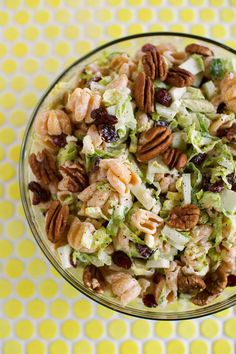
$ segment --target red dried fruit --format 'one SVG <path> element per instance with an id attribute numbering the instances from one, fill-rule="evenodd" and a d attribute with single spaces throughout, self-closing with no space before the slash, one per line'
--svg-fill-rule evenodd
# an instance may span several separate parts
<path id="1" fill-rule="evenodd" d="M 110 115 L 107 111 L 105 107 L 101 107 L 97 109 L 96 109 L 91 112 L 91 116 L 94 121 L 95 125 L 99 125 L 103 124 L 108 125 L 115 125 L 118 121 L 117 117 L 113 115 Z"/>
<path id="2" fill-rule="evenodd" d="M 155 101 L 164 106 L 169 107 L 171 105 L 172 101 L 172 97 L 171 95 L 166 89 L 162 88 L 160 89 L 155 91 L 154 98 L 155 96 Z"/>
<path id="3" fill-rule="evenodd" d="M 232 287 L 236 286 L 236 275 L 230 274 L 227 279 L 227 287 Z"/>
<path id="4" fill-rule="evenodd" d="M 112 142 L 116 142 L 119 138 L 116 130 L 114 126 L 110 125 L 103 125 L 101 128 L 101 136 L 104 141 L 108 143 Z"/>
<path id="5" fill-rule="evenodd" d="M 146 245 L 136 244 L 136 247 L 139 253 L 142 257 L 146 259 L 150 257 L 153 253 L 154 251 L 147 246 Z"/>
<path id="6" fill-rule="evenodd" d="M 130 269 L 132 265 L 132 262 L 130 258 L 125 252 L 121 251 L 115 251 L 112 255 L 112 260 L 114 264 L 122 268 L 126 269 Z"/>
<path id="7" fill-rule="evenodd" d="M 191 163 L 192 162 L 196 165 L 200 165 L 206 158 L 206 154 L 204 153 L 199 153 L 199 154 L 195 156 L 191 159 Z"/>
<path id="8" fill-rule="evenodd" d="M 55 146 L 57 146 L 61 148 L 65 146 L 67 143 L 66 139 L 67 135 L 63 133 L 60 135 L 55 135 L 51 136 L 52 142 Z"/>
<path id="9" fill-rule="evenodd" d="M 145 306 L 151 308 L 157 307 L 157 304 L 155 298 L 153 294 L 149 293 L 149 294 L 144 295 L 142 299 Z"/>
<path id="10" fill-rule="evenodd" d="M 38 205 L 40 203 L 44 203 L 49 201 L 51 196 L 50 192 L 42 187 L 40 184 L 34 181 L 33 181 L 28 184 L 28 188 L 33 194 L 32 204 L 34 205 Z"/>
<path id="11" fill-rule="evenodd" d="M 224 181 L 222 180 L 216 181 L 218 182 L 212 183 L 210 181 L 211 177 L 207 175 L 205 175 L 204 177 L 203 175 L 202 187 L 204 191 L 209 191 L 215 193 L 219 193 L 224 190 Z"/>

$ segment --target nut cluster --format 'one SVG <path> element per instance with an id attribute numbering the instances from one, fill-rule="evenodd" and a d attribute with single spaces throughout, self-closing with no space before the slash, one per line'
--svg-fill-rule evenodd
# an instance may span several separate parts
<path id="1" fill-rule="evenodd" d="M 195 78 L 193 74 L 186 70 L 176 66 L 169 69 L 165 82 L 166 83 L 172 86 L 177 87 L 188 87 L 192 85 L 194 81 Z"/>
<path id="2" fill-rule="evenodd" d="M 105 288 L 105 281 L 101 271 L 100 270 L 100 269 L 93 265 L 88 265 L 84 268 L 83 275 L 83 282 L 86 287 L 96 292 L 97 293 L 101 294 L 104 292 Z"/>
<path id="3" fill-rule="evenodd" d="M 54 181 L 57 180 L 56 164 L 54 159 L 49 150 L 43 148 L 42 152 L 38 152 L 37 155 L 33 153 L 29 156 L 29 163 L 32 171 L 35 176 L 40 183 L 45 186 Z"/>
<path id="4" fill-rule="evenodd" d="M 151 48 L 147 51 L 145 53 L 142 58 L 142 62 L 144 71 L 147 77 L 148 76 L 152 80 L 158 79 L 158 78 L 162 81 L 164 81 L 167 75 L 168 68 L 164 58 L 157 50 L 155 47 Z"/>
<path id="5" fill-rule="evenodd" d="M 60 172 L 63 177 L 63 178 L 58 184 L 58 189 L 68 191 L 74 193 L 80 192 L 86 188 L 88 184 L 88 177 L 84 170 L 84 168 L 79 164 L 71 164 L 73 165 L 65 166 L 61 166 L 59 169 Z"/>
<path id="6" fill-rule="evenodd" d="M 137 156 L 139 161 L 144 162 L 146 162 L 165 152 L 171 144 L 172 142 L 173 136 L 171 130 L 167 127 L 162 126 L 158 126 L 156 127 L 150 128 L 142 137 L 139 142 L 140 144 L 138 150 Z"/>
<path id="7" fill-rule="evenodd" d="M 191 229 L 195 226 L 197 225 L 199 218 L 200 214 L 200 210 L 196 205 L 192 204 L 189 204 L 182 207 L 177 207 L 172 209 L 170 213 L 169 220 L 168 218 L 167 224 L 171 227 L 182 230 L 187 230 Z"/>
<path id="8" fill-rule="evenodd" d="M 55 200 L 50 203 L 46 216 L 46 222 L 45 227 L 48 238 L 48 239 L 58 247 L 62 245 L 67 243 L 66 231 L 69 214 L 69 208 L 67 204 L 63 205 L 57 200 Z"/>
<path id="9" fill-rule="evenodd" d="M 170 147 L 165 151 L 163 155 L 163 159 L 164 163 L 170 167 L 171 169 L 175 168 L 178 170 L 182 168 L 186 165 L 187 161 L 187 155 L 178 149 L 172 148 Z"/>
<path id="10" fill-rule="evenodd" d="M 152 81 L 144 72 L 140 72 L 137 76 L 136 80 L 134 84 L 134 98 L 136 102 L 138 108 L 142 111 L 148 113 L 150 113 L 154 111 L 154 89 Z"/>

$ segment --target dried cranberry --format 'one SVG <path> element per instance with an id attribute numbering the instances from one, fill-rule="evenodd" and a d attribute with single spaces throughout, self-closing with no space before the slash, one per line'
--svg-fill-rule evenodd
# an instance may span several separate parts
<path id="1" fill-rule="evenodd" d="M 149 246 L 138 244 L 136 244 L 136 247 L 139 253 L 142 257 L 147 259 L 148 258 L 153 254 L 153 250 L 148 247 Z"/>
<path id="2" fill-rule="evenodd" d="M 224 113 L 226 106 L 224 102 L 223 102 L 219 104 L 217 108 L 217 113 L 220 114 Z"/>
<path id="3" fill-rule="evenodd" d="M 32 203 L 34 205 L 36 205 L 42 202 L 43 203 L 49 201 L 51 196 L 50 192 L 42 187 L 40 184 L 34 181 L 33 181 L 28 184 L 29 191 L 33 192 L 33 196 Z"/>
<path id="4" fill-rule="evenodd" d="M 101 135 L 103 140 L 108 143 L 112 142 L 116 142 L 119 138 L 116 130 L 115 127 L 114 127 L 110 125 L 103 125 L 101 128 Z"/>
<path id="5" fill-rule="evenodd" d="M 227 178 L 228 182 L 230 183 L 232 187 L 230 188 L 234 191 L 236 191 L 236 175 L 233 173 L 232 173 L 228 175 Z"/>
<path id="6" fill-rule="evenodd" d="M 157 121 L 155 121 L 154 124 L 155 128 L 157 126 L 162 126 L 166 127 L 170 125 L 169 124 L 167 121 L 159 120 Z"/>
<path id="7" fill-rule="evenodd" d="M 210 180 L 210 176 L 206 175 L 203 176 L 202 185 L 202 189 L 205 191 L 209 191 L 215 193 L 219 193 L 224 190 L 224 184 L 223 180 L 220 180 L 214 183 L 211 183 Z"/>
<path id="8" fill-rule="evenodd" d="M 236 275 L 230 274 L 227 279 L 228 279 L 227 285 L 228 287 L 232 287 L 236 286 Z"/>
<path id="9" fill-rule="evenodd" d="M 112 255 L 112 260 L 114 264 L 122 268 L 126 269 L 130 269 L 132 265 L 132 262 L 130 258 L 125 252 L 121 251 L 115 251 Z"/>
<path id="10" fill-rule="evenodd" d="M 162 275 L 162 274 L 157 271 L 156 271 L 153 276 L 153 279 L 152 279 L 155 284 L 158 284 L 161 280 L 163 276 Z"/>
<path id="11" fill-rule="evenodd" d="M 67 135 L 63 133 L 60 135 L 55 135 L 51 136 L 51 137 L 53 144 L 61 148 L 65 146 L 67 144 L 66 139 Z"/>
<path id="12" fill-rule="evenodd" d="M 141 49 L 143 52 L 147 52 L 152 50 L 156 50 L 156 47 L 152 44 L 148 43 L 144 45 L 143 45 Z"/>
<path id="13" fill-rule="evenodd" d="M 149 294 L 144 295 L 142 299 L 145 306 L 151 308 L 157 307 L 157 304 L 155 298 L 153 294 L 149 293 Z"/>
<path id="14" fill-rule="evenodd" d="M 94 121 L 95 125 L 99 125 L 103 124 L 110 125 L 115 125 L 118 121 L 117 117 L 113 115 L 110 115 L 107 111 L 105 107 L 101 107 L 97 109 L 96 109 L 91 112 L 91 116 Z"/>
<path id="15" fill-rule="evenodd" d="M 167 107 L 169 107 L 171 105 L 172 101 L 172 97 L 171 95 L 166 89 L 162 88 L 160 89 L 155 91 L 155 101 Z"/>
<path id="16" fill-rule="evenodd" d="M 199 154 L 195 156 L 191 159 L 191 163 L 192 161 L 195 165 L 199 165 L 203 163 L 206 158 L 206 154 L 204 153 L 199 153 Z"/>

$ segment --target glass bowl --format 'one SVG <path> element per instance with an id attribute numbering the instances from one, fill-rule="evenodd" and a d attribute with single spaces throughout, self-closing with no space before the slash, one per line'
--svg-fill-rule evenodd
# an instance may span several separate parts
<path id="1" fill-rule="evenodd" d="M 117 299 L 108 293 L 99 295 L 84 287 L 81 277 L 81 270 L 76 268 L 62 269 L 58 255 L 52 249 L 50 244 L 45 234 L 42 214 L 31 204 L 27 186 L 29 181 L 29 172 L 28 157 L 31 150 L 33 139 L 33 130 L 35 118 L 37 114 L 52 98 L 52 90 L 54 98 L 55 94 L 54 86 L 61 80 L 64 82 L 71 81 L 81 69 L 85 65 L 94 61 L 104 50 L 108 53 L 120 51 L 126 51 L 132 54 L 145 43 L 151 43 L 156 44 L 166 42 L 173 43 L 180 48 L 184 48 L 188 43 L 196 42 L 210 47 L 218 56 L 231 58 L 235 56 L 236 51 L 224 45 L 213 40 L 187 34 L 164 32 L 154 32 L 134 35 L 115 40 L 99 47 L 77 60 L 61 74 L 57 78 L 46 91 L 38 103 L 28 123 L 22 144 L 20 160 L 20 186 L 22 202 L 28 223 L 37 242 L 43 252 L 47 258 L 60 274 L 79 291 L 93 300 L 111 309 L 125 314 L 148 319 L 159 320 L 175 320 L 196 318 L 214 313 L 225 309 L 236 304 L 236 295 L 235 288 L 227 288 L 223 294 L 212 303 L 203 307 L 198 307 L 189 302 L 183 300 L 179 300 L 162 308 L 158 307 L 154 309 L 145 308 L 140 299 L 136 300 L 125 307 L 121 305 Z"/>

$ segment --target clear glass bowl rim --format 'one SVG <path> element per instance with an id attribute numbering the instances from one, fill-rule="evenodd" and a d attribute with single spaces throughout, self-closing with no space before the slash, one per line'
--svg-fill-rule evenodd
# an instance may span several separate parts
<path id="1" fill-rule="evenodd" d="M 180 312 L 175 316 L 171 313 L 159 313 L 155 311 L 149 312 L 133 308 L 125 307 L 118 305 L 112 306 L 108 300 L 102 299 L 91 292 L 88 292 L 86 288 L 78 283 L 76 283 L 72 277 L 69 277 L 65 270 L 59 265 L 53 256 L 45 246 L 32 220 L 30 213 L 30 206 L 28 203 L 26 196 L 28 192 L 25 183 L 25 179 L 24 158 L 26 153 L 26 149 L 29 136 L 34 120 L 40 107 L 52 89 L 71 69 L 84 61 L 93 55 L 111 46 L 124 41 L 147 37 L 172 36 L 180 37 L 202 41 L 220 47 L 233 54 L 236 55 L 236 50 L 226 45 L 209 38 L 191 34 L 175 32 L 146 32 L 119 38 L 97 47 L 75 61 L 56 77 L 45 92 L 41 97 L 31 115 L 25 131 L 21 146 L 19 165 L 19 180 L 21 200 L 26 218 L 33 235 L 40 248 L 46 257 L 53 266 L 62 276 L 66 280 L 74 287 L 92 300 L 110 309 L 127 315 L 150 320 L 185 320 L 197 318 L 210 315 L 236 305 L 236 294 L 218 303 L 210 305 L 206 307 Z"/>

